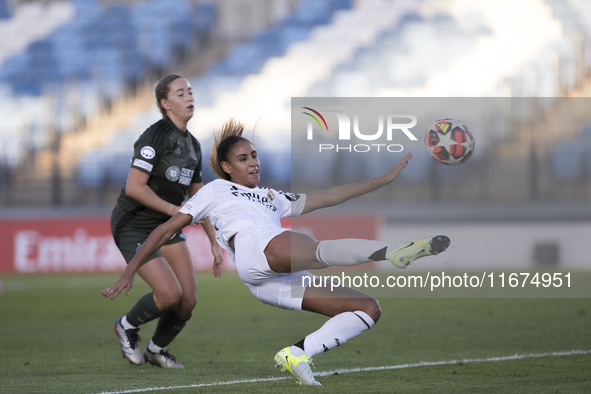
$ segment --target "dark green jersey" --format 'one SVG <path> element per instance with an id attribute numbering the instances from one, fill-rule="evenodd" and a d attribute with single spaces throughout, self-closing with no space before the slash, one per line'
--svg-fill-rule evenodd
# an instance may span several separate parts
<path id="1" fill-rule="evenodd" d="M 188 132 L 182 132 L 169 118 L 165 117 L 148 128 L 139 138 L 134 145 L 134 154 L 131 161 L 131 168 L 135 168 L 150 175 L 148 186 L 162 199 L 175 205 L 181 205 L 186 198 L 188 186 L 192 183 L 202 183 L 202 160 L 200 143 Z M 149 219 L 166 220 L 169 216 L 143 206 L 139 203 L 125 194 L 125 185 L 117 201 L 117 206 L 128 212 L 133 212 L 137 215 Z"/>

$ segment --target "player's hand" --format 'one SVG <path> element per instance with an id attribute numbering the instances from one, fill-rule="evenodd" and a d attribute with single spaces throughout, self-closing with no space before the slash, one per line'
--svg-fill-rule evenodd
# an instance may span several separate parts
<path id="1" fill-rule="evenodd" d="M 203 225 L 203 223 L 204 223 L 206 219 L 201 219 L 193 223 L 191 223 L 191 226 L 196 227 L 199 225 Z"/>
<path id="2" fill-rule="evenodd" d="M 387 175 L 391 180 L 392 181 L 396 178 L 403 169 L 407 166 L 409 161 L 412 157 L 412 153 L 409 153 L 406 155 L 398 162 L 391 168 Z"/>
<path id="3" fill-rule="evenodd" d="M 223 259 L 223 255 L 220 247 L 217 243 L 211 246 L 211 251 L 214 257 L 213 267 L 212 265 L 214 277 L 221 277 Z"/>
<path id="4" fill-rule="evenodd" d="M 103 290 L 101 293 L 105 298 L 112 296 L 113 301 L 125 288 L 125 294 L 128 295 L 130 290 L 132 287 L 134 279 L 133 275 L 130 277 L 124 272 L 119 278 L 116 283 Z"/>

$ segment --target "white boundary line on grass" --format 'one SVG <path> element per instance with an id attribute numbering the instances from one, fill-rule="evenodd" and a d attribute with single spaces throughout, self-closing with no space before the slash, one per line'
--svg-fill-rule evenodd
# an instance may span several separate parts
<path id="1" fill-rule="evenodd" d="M 591 354 L 591 350 L 571 350 L 571 351 L 521 355 L 517 354 L 509 356 L 485 358 L 444 361 L 430 362 L 423 362 L 411 364 L 403 364 L 390 366 L 344 369 L 322 372 L 317 372 L 313 375 L 322 377 L 337 374 L 345 374 L 349 373 L 401 369 L 429 366 L 451 365 L 461 363 L 471 363 L 500 361 L 517 360 L 529 358 L 552 357 Z M 229 385 L 245 383 L 263 382 L 290 379 L 291 376 L 259 378 L 253 379 L 206 383 L 178 386 L 160 387 L 104 392 L 98 394 L 117 394 L 140 393 L 154 391 L 204 387 Z"/>

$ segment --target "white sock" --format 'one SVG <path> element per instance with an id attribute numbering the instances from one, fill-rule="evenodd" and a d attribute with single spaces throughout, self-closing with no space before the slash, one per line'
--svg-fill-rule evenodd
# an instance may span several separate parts
<path id="1" fill-rule="evenodd" d="M 136 326 L 134 326 L 128 322 L 127 317 L 125 314 L 121 319 L 121 323 L 122 327 L 126 330 L 135 329 L 139 328 Z"/>
<path id="2" fill-rule="evenodd" d="M 319 262 L 327 266 L 354 266 L 365 262 L 386 260 L 386 254 L 397 247 L 380 241 L 356 239 L 341 239 L 335 240 L 321 241 L 317 247 L 316 256 Z"/>
<path id="3" fill-rule="evenodd" d="M 315 355 L 329 350 L 335 347 L 343 344 L 370 328 L 375 324 L 372 318 L 364 312 L 359 311 L 353 312 L 344 312 L 333 317 L 326 322 L 321 328 L 307 336 L 304 340 L 304 348 L 303 352 L 309 357 L 313 357 Z M 295 357 L 301 355 L 301 352 L 295 353 L 297 349 L 302 350 L 297 345 L 290 348 Z"/>
<path id="4" fill-rule="evenodd" d="M 153 353 L 159 353 L 162 349 L 166 349 L 166 347 L 160 347 L 154 344 L 153 340 L 152 339 L 148 345 L 148 349 Z"/>

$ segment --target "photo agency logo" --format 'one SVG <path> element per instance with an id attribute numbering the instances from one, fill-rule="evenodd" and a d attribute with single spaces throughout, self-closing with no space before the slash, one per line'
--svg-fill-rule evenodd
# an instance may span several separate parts
<path id="1" fill-rule="evenodd" d="M 338 143 L 318 143 L 318 149 L 320 153 L 329 151 L 338 152 L 349 152 L 364 153 L 372 151 L 397 153 L 405 150 L 402 144 L 392 143 L 393 135 L 402 134 L 412 141 L 418 140 L 410 130 L 417 125 L 417 117 L 412 114 L 377 114 L 377 131 L 372 133 L 368 131 L 362 132 L 360 128 L 359 114 L 353 114 L 353 134 L 351 130 L 351 118 L 343 111 L 331 109 L 319 111 L 310 107 L 301 107 L 307 111 L 301 112 L 309 117 L 307 124 L 307 140 L 314 141 L 314 129 L 318 128 L 327 136 L 333 136 L 334 131 L 329 129 L 325 116 L 335 115 L 338 126 L 337 134 L 338 138 Z"/>

